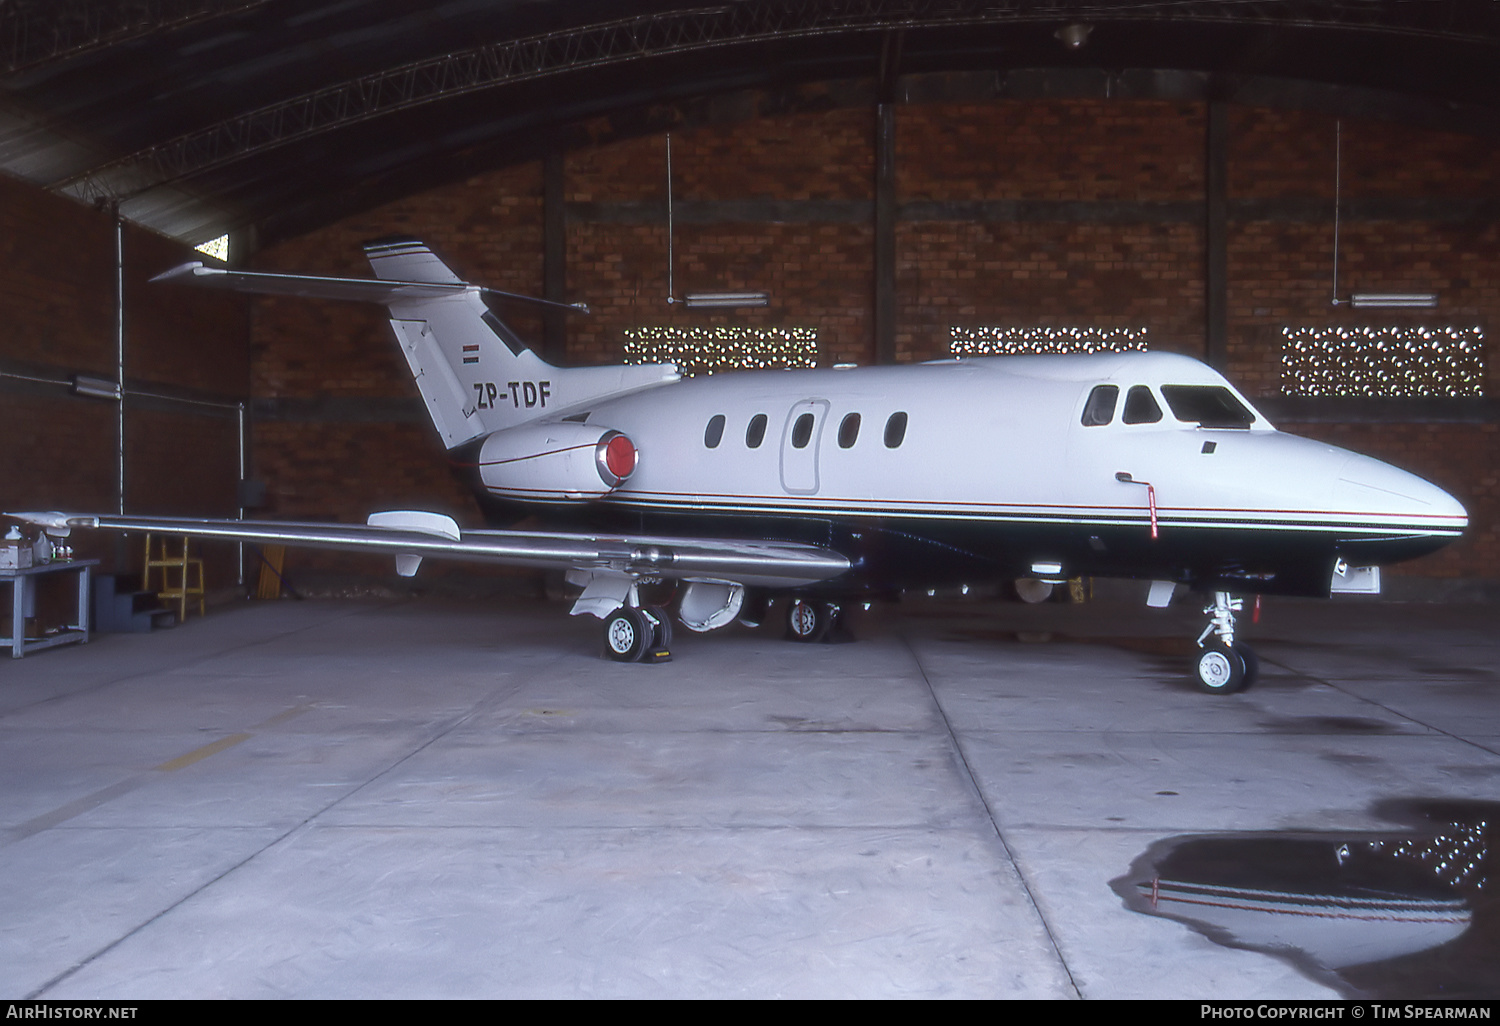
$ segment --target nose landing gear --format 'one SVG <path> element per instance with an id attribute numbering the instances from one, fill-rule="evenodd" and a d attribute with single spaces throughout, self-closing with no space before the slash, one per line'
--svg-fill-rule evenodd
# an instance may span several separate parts
<path id="1" fill-rule="evenodd" d="M 1243 600 L 1224 592 L 1214 592 L 1214 604 L 1204 610 L 1212 619 L 1197 640 L 1200 652 L 1195 665 L 1195 682 L 1202 691 L 1214 694 L 1226 694 L 1240 691 L 1252 684 L 1258 674 L 1258 660 L 1251 648 L 1235 641 L 1235 613 L 1243 609 Z"/>

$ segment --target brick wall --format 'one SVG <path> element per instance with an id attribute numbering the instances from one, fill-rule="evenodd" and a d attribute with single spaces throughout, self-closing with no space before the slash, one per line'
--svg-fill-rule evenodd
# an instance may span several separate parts
<path id="1" fill-rule="evenodd" d="M 113 513 L 117 503 L 117 406 L 112 402 L 73 396 L 64 381 L 79 372 L 110 379 L 116 377 L 115 228 L 109 215 L 0 177 L 0 308 L 8 328 L 0 347 L 0 509 L 57 509 Z M 249 395 L 249 303 L 241 297 L 148 284 L 149 277 L 196 256 L 186 247 L 128 225 L 124 241 L 127 388 L 188 399 L 237 402 Z M 126 402 L 126 512 L 234 515 L 238 475 L 238 431 L 233 413 L 179 402 L 130 398 Z M 73 539 L 79 556 L 105 559 L 107 569 L 115 569 L 116 549 L 110 538 L 81 534 Z M 233 584 L 232 550 L 221 546 L 210 554 L 209 587 Z M 121 569 L 138 569 L 139 557 L 129 545 Z"/>
<path id="2" fill-rule="evenodd" d="M 901 199 L 959 200 L 1006 199 L 1069 201 L 1164 201 L 1200 198 L 1203 190 L 1204 116 L 1203 106 L 1147 101 L 1112 103 L 1089 100 L 1022 101 L 1000 100 L 987 103 L 939 103 L 897 108 L 897 170 Z"/>
<path id="3" fill-rule="evenodd" d="M 1153 348 L 1204 355 L 1206 105 L 1148 100 L 1051 99 L 914 103 L 896 108 L 896 353 L 901 362 L 945 356 L 952 326 L 1145 328 Z M 695 124 L 679 116 L 672 131 L 676 292 L 746 288 L 770 293 L 769 307 L 709 314 L 667 305 L 665 143 L 661 134 L 576 146 L 563 158 L 568 296 L 589 303 L 593 316 L 568 320 L 566 351 L 573 364 L 620 360 L 624 329 L 641 326 L 734 324 L 818 328 L 821 363 L 874 361 L 874 112 L 860 105 L 757 115 L 747 102 L 743 121 Z M 1438 311 L 1356 311 L 1332 305 L 1334 119 L 1316 113 L 1230 107 L 1227 375 L 1254 398 L 1279 394 L 1282 327 L 1430 323 L 1479 326 L 1489 339 L 1500 300 L 1500 226 L 1493 216 L 1500 147 L 1488 140 L 1371 121 L 1343 122 L 1340 291 L 1438 291 Z M 542 165 L 534 161 L 423 193 L 267 250 L 256 259 L 263 268 L 366 274 L 358 243 L 394 231 L 422 236 L 467 278 L 539 295 L 543 248 Z M 259 424 L 255 459 L 282 512 L 356 519 L 392 500 L 391 487 L 422 505 L 470 510 L 445 469 L 434 433 L 422 424 L 381 425 L 331 417 L 319 424 Z M 379 310 L 278 300 L 258 304 L 254 332 L 256 397 L 410 398 L 414 394 Z M 1286 422 L 1288 428 L 1374 454 L 1436 480 L 1469 504 L 1475 527 L 1463 542 L 1407 570 L 1428 576 L 1498 578 L 1495 423 L 1428 423 L 1397 404 L 1347 424 Z M 1500 394 L 1500 361 L 1490 358 L 1488 394 Z M 540 337 L 534 320 L 515 324 L 528 337 Z"/>

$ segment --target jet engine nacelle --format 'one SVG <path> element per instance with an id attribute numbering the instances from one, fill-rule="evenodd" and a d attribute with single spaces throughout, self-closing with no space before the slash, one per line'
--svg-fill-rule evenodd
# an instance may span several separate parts
<path id="1" fill-rule="evenodd" d="M 510 498 L 535 500 L 590 499 L 602 497 L 615 489 L 633 474 L 639 457 L 634 443 L 621 432 L 596 425 L 564 422 L 523 425 L 491 434 L 480 448 L 479 465 L 481 481 L 493 493 Z"/>

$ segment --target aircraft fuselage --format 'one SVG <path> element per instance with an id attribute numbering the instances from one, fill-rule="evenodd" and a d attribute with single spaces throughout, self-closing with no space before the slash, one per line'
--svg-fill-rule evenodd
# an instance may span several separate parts
<path id="1" fill-rule="evenodd" d="M 478 454 L 479 474 L 488 495 L 536 506 L 607 529 L 797 541 L 825 546 L 851 556 L 851 573 L 814 587 L 849 592 L 940 586 L 1026 576 L 1117 576 L 1172 580 L 1206 589 L 1327 596 L 1336 561 L 1371 567 L 1435 551 L 1461 532 L 1466 518 L 1459 503 L 1419 477 L 1347 450 L 1277 431 L 1216 373 L 1192 359 L 1160 353 L 957 360 L 916 366 L 738 373 L 688 380 L 561 412 L 559 421 L 622 431 L 639 452 L 630 478 L 599 498 L 572 498 L 555 489 L 515 487 L 511 461 Z M 1206 426 L 1181 420 L 1164 390 L 1224 390 L 1244 412 L 1245 426 Z M 1112 385 L 1116 393 L 1109 419 L 1087 410 L 1092 396 Z"/>

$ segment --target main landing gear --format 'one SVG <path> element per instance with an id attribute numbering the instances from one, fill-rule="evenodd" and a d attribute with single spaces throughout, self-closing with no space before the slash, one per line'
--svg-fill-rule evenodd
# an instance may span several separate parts
<path id="1" fill-rule="evenodd" d="M 1195 667 L 1195 682 L 1200 689 L 1208 693 L 1223 694 L 1238 692 L 1253 683 L 1258 673 L 1258 658 L 1249 647 L 1235 641 L 1235 613 L 1243 609 L 1243 600 L 1224 592 L 1214 592 L 1214 604 L 1204 610 L 1212 619 L 1197 640 L 1200 651 Z"/>
<path id="2" fill-rule="evenodd" d="M 818 602 L 800 598 L 793 598 L 787 604 L 787 639 L 807 643 L 825 640 L 836 627 L 841 610 L 838 604 L 830 602 Z"/>
<path id="3" fill-rule="evenodd" d="M 672 634 L 671 619 L 661 606 L 634 607 L 629 605 L 620 607 L 603 620 L 604 652 L 610 659 L 620 662 L 670 662 L 670 647 Z"/>

